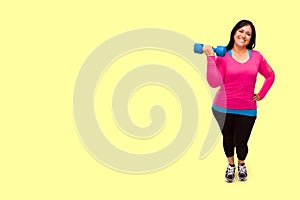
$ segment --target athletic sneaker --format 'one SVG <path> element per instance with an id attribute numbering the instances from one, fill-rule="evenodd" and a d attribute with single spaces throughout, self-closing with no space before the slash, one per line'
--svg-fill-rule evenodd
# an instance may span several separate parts
<path id="1" fill-rule="evenodd" d="M 227 169 L 225 175 L 225 181 L 229 183 L 233 182 L 235 179 L 235 168 L 234 164 L 232 167 L 230 164 L 228 164 Z"/>
<path id="2" fill-rule="evenodd" d="M 241 163 L 243 164 L 239 164 L 238 167 L 238 180 L 241 181 L 246 181 L 248 177 L 247 175 L 247 171 L 246 168 L 245 163 Z"/>

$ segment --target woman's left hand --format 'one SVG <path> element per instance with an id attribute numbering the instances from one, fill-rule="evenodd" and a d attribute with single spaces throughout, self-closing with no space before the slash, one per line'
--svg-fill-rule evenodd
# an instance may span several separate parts
<path id="1" fill-rule="evenodd" d="M 254 94 L 253 99 L 255 101 L 260 101 L 261 99 L 259 95 L 258 94 Z"/>

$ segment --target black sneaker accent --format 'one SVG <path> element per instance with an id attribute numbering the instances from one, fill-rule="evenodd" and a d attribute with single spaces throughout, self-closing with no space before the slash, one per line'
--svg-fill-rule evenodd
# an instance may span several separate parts
<path id="1" fill-rule="evenodd" d="M 229 183 L 233 182 L 235 179 L 235 165 L 231 166 L 233 165 L 228 164 L 227 169 L 225 175 L 225 181 Z"/>
<path id="2" fill-rule="evenodd" d="M 241 163 L 243 164 L 239 164 L 238 167 L 238 180 L 241 181 L 246 181 L 248 177 L 248 176 L 245 163 Z"/>

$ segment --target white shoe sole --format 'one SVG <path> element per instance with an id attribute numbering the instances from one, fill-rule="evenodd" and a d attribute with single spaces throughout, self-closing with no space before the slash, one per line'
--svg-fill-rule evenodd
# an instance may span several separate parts
<path id="1" fill-rule="evenodd" d="M 238 180 L 241 181 L 246 181 L 248 179 L 248 175 L 246 178 L 242 178 L 238 177 Z"/>

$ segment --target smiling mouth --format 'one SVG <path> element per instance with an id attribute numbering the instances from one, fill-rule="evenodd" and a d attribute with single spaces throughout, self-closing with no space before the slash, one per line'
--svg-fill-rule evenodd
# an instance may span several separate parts
<path id="1" fill-rule="evenodd" d="M 241 38 L 239 38 L 239 41 L 243 43 L 244 43 L 246 42 L 247 41 Z"/>

